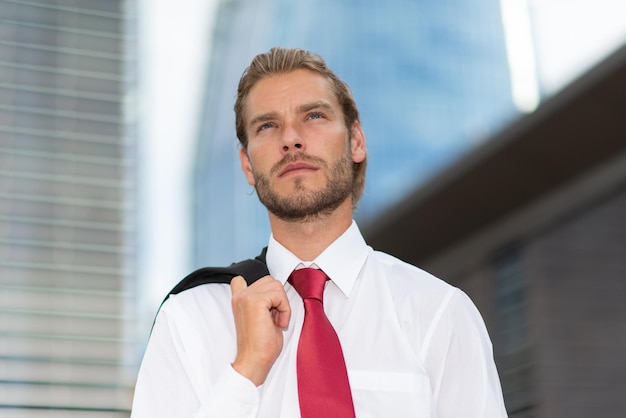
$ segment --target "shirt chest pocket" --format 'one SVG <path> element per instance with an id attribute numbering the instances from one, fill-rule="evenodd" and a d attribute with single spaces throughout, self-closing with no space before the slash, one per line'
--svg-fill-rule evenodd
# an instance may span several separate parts
<path id="1" fill-rule="evenodd" d="M 431 393 L 429 379 L 425 374 L 406 372 L 389 372 L 352 370 L 348 373 L 354 401 L 357 418 L 431 418 Z"/>

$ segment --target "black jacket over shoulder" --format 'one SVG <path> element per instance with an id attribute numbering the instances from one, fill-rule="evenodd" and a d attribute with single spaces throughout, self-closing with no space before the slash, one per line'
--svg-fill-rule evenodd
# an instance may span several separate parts
<path id="1" fill-rule="evenodd" d="M 228 284 L 235 276 L 242 276 L 249 285 L 261 278 L 269 274 L 266 263 L 266 254 L 267 248 L 264 248 L 261 254 L 253 259 L 246 260 L 232 264 L 228 267 L 207 267 L 201 268 L 191 273 L 179 282 L 169 293 L 166 297 L 163 302 L 168 299 L 170 295 L 174 295 L 198 286 L 211 283 L 224 283 Z"/>

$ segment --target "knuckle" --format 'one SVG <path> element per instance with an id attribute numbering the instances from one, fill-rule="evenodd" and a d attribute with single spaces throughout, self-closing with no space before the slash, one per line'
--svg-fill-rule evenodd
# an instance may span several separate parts
<path id="1" fill-rule="evenodd" d="M 232 305 L 235 307 L 240 307 L 244 305 L 245 305 L 246 299 L 246 295 L 241 292 L 239 292 L 232 295 Z"/>

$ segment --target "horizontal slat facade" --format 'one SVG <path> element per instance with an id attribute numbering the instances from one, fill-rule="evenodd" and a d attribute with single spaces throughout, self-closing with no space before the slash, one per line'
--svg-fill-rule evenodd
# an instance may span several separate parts
<path id="1" fill-rule="evenodd" d="M 136 350 L 136 341 L 133 337 L 134 315 L 128 308 L 133 297 L 134 249 L 128 243 L 133 240 L 135 204 L 128 198 L 134 195 L 133 163 L 133 142 L 127 137 L 122 105 L 126 82 L 128 27 L 124 0 L 38 0 L 28 1 L 0 0 L 0 417 L 128 417 L 137 365 L 127 360 Z"/>

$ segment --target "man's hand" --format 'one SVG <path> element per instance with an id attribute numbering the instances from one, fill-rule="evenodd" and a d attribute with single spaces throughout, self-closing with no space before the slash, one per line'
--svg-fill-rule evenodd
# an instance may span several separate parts
<path id="1" fill-rule="evenodd" d="M 235 370 L 258 386 L 264 382 L 271 367 L 282 350 L 283 342 L 282 330 L 288 327 L 291 312 L 287 296 L 283 286 L 279 281 L 269 276 L 265 276 L 249 286 L 240 275 L 231 280 L 232 304 L 237 336 L 237 356 L 232 365 Z"/>

